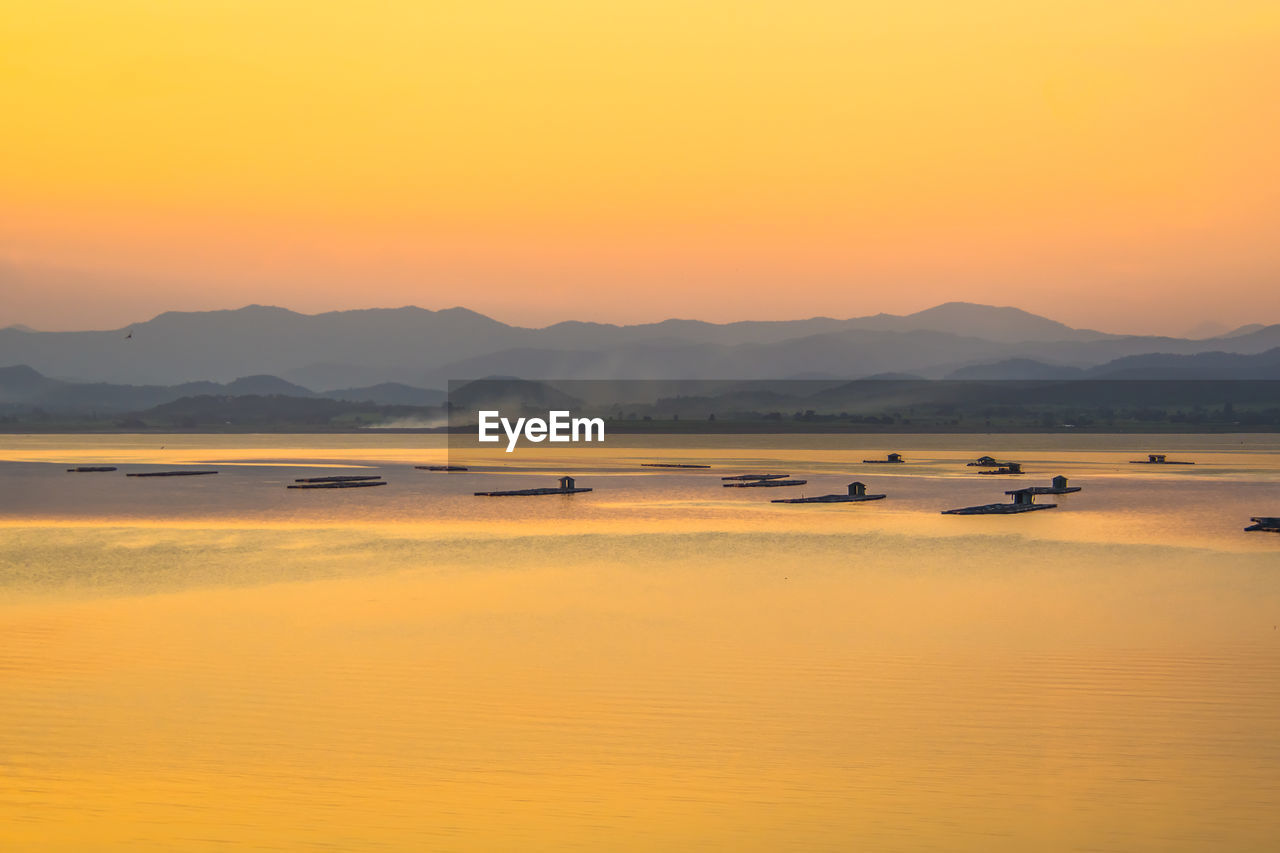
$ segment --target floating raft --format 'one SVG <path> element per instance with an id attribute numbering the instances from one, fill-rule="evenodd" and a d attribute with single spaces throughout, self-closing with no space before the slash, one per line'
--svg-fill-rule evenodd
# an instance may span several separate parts
<path id="1" fill-rule="evenodd" d="M 382 475 L 340 475 L 334 476 L 295 479 L 295 483 L 312 484 L 336 483 L 366 481 L 381 480 Z"/>
<path id="2" fill-rule="evenodd" d="M 942 511 L 942 514 L 967 515 L 992 514 L 1013 514 L 1055 508 L 1057 504 L 1032 504 L 999 503 L 986 505 L 968 507 Z"/>
<path id="3" fill-rule="evenodd" d="M 859 482 L 849 483 L 847 494 L 835 494 L 811 497 L 772 500 L 773 503 L 830 503 L 863 502 L 883 499 L 887 496 L 883 494 L 866 494 L 865 484 Z"/>
<path id="4" fill-rule="evenodd" d="M 1072 493 L 1081 491 L 1081 487 L 1067 486 L 1067 478 L 1061 476 L 1053 477 L 1052 485 L 1048 486 L 1041 486 L 1029 487 L 1017 490 L 1007 491 L 1006 494 L 1011 495 L 1015 495 L 1019 492 L 1026 492 L 1033 495 L 1046 495 L 1051 494 L 1055 495 Z"/>
<path id="5" fill-rule="evenodd" d="M 344 480 L 346 481 L 314 482 L 303 482 L 286 486 L 290 489 L 340 489 L 385 486 L 386 482 L 381 480 L 371 481 L 362 480 L 358 481 Z"/>
<path id="6" fill-rule="evenodd" d="M 1131 460 L 1129 464 L 1155 464 L 1178 465 L 1193 465 L 1196 463 L 1189 461 L 1184 461 L 1168 460 L 1164 454 L 1149 454 L 1147 460 Z"/>
<path id="7" fill-rule="evenodd" d="M 989 514 L 1014 514 L 1038 510 L 1055 508 L 1057 504 L 1034 504 L 1034 492 L 1030 489 L 1021 489 L 1007 493 L 1014 496 L 1014 503 L 1000 503 L 967 507 L 943 511 L 942 514 L 968 515 Z"/>
<path id="8" fill-rule="evenodd" d="M 641 467 L 670 468 L 697 469 L 707 469 L 711 467 L 710 465 L 698 464 L 668 463 L 641 463 Z"/>
<path id="9" fill-rule="evenodd" d="M 722 483 L 723 487 L 730 488 L 753 488 L 784 487 L 797 486 L 806 484 L 808 480 L 789 480 L 770 479 L 768 480 L 762 480 L 743 482 L 734 482 Z"/>
<path id="10" fill-rule="evenodd" d="M 538 488 L 514 490 L 490 491 L 475 492 L 475 496 L 531 496 L 571 494 L 587 492 L 591 492 L 592 488 Z"/>
<path id="11" fill-rule="evenodd" d="M 725 481 L 755 481 L 778 480 L 787 478 L 790 474 L 743 474 L 723 477 L 721 479 Z"/>
<path id="12" fill-rule="evenodd" d="M 896 453 L 889 453 L 886 459 L 866 459 L 862 460 L 864 464 L 901 464 L 905 462 L 900 454 Z"/>
<path id="13" fill-rule="evenodd" d="M 438 465 L 430 465 L 428 466 L 420 465 L 418 466 L 414 466 L 416 470 L 438 471 L 451 472 L 466 471 L 469 469 L 464 466 Z"/>
<path id="14" fill-rule="evenodd" d="M 215 470 L 179 470 L 177 471 L 147 472 L 139 473 L 127 473 L 126 476 L 131 477 L 167 477 L 186 476 L 209 475 L 219 473 Z"/>
<path id="15" fill-rule="evenodd" d="M 1250 519 L 1255 523 L 1243 529 L 1246 531 L 1255 531 L 1280 532 L 1280 517 L 1254 517 Z"/>
<path id="16" fill-rule="evenodd" d="M 886 494 L 876 494 L 856 496 L 834 494 L 821 496 L 785 499 L 773 499 L 771 503 L 786 503 L 790 504 L 811 503 L 833 503 L 862 502 L 880 500 L 885 498 Z"/>
<path id="17" fill-rule="evenodd" d="M 564 476 L 559 479 L 560 486 L 556 488 L 540 488 L 475 492 L 475 496 L 532 496 L 573 494 L 593 491 L 592 489 L 576 487 L 574 477 Z"/>
<path id="18" fill-rule="evenodd" d="M 65 469 L 70 473 L 112 472 L 117 470 L 117 467 L 111 466 L 81 466 Z"/>

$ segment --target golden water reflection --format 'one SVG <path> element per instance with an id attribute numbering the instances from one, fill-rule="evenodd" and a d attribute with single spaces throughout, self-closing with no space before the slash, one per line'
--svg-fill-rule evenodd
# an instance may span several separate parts
<path id="1" fill-rule="evenodd" d="M 43 498 L 0 504 L 0 845 L 15 850 L 332 849 L 477 850 L 1266 850 L 1280 832 L 1280 542 L 1235 525 L 1235 489 L 1276 498 L 1277 451 L 1258 447 L 1194 473 L 1208 506 L 1163 483 L 1167 472 L 1086 472 L 1099 448 L 1077 449 L 1081 500 L 1021 519 L 939 517 L 933 504 L 996 488 L 940 469 L 879 475 L 891 499 L 857 508 L 775 506 L 679 473 L 632 474 L 630 457 L 592 460 L 598 492 L 543 502 L 472 499 L 468 479 L 418 479 L 395 469 L 378 496 L 296 494 L 280 487 L 293 468 L 263 469 L 207 483 L 127 483 L 130 493 L 104 505 L 124 479 L 86 483 L 54 469 L 56 450 L 14 448 L 0 473 L 9 484 L 50 482 Z M 332 445 L 313 454 L 294 436 L 289 457 L 422 465 L 422 448 Z M 782 457 L 824 484 L 829 453 L 739 447 L 733 461 Z M 181 448 L 194 463 L 227 456 L 230 448 Z M 484 481 L 535 474 L 494 471 Z M 1112 510 L 1127 521 L 1107 532 Z"/>

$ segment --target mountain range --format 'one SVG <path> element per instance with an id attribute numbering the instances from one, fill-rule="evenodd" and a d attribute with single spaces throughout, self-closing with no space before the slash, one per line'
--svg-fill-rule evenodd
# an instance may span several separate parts
<path id="1" fill-rule="evenodd" d="M 139 411 L 188 397 L 282 396 L 401 406 L 438 406 L 447 396 L 444 391 L 417 388 L 396 383 L 386 383 L 360 388 L 337 389 L 318 392 L 268 374 L 242 377 L 228 383 L 201 381 L 167 385 L 135 385 L 100 382 L 72 382 L 47 377 L 25 365 L 0 367 L 0 411 L 39 408 L 50 412 L 113 413 Z"/>
<path id="2" fill-rule="evenodd" d="M 447 381 L 497 376 L 537 379 L 854 379 L 887 374 L 935 379 L 1280 378 L 1280 325 L 1254 325 L 1206 339 L 1118 335 L 1079 329 L 1017 309 L 954 302 L 905 316 L 882 314 L 858 318 L 711 323 L 686 319 L 628 326 L 567 321 L 542 328 L 512 326 L 463 308 L 434 311 L 413 307 L 343 311 L 306 316 L 283 308 L 253 305 L 235 310 L 167 313 L 129 327 L 107 331 L 41 332 L 17 326 L 0 329 L 0 373 L 0 403 L 129 410 L 192 395 L 281 394 L 411 405 L 438 403 Z"/>

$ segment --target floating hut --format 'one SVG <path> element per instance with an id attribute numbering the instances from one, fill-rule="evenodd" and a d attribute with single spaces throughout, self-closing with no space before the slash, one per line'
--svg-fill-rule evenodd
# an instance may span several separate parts
<path id="1" fill-rule="evenodd" d="M 335 476 L 331 476 L 308 478 L 301 478 L 295 479 L 294 483 L 311 484 L 338 483 L 347 482 L 371 481 L 382 479 L 382 475 L 339 475 Z"/>
<path id="2" fill-rule="evenodd" d="M 785 499 L 773 499 L 772 503 L 834 503 L 863 502 L 883 499 L 887 496 L 883 494 L 867 494 L 865 484 L 856 481 L 848 484 L 848 494 L 833 494 L 820 496 Z"/>
<path id="3" fill-rule="evenodd" d="M 469 469 L 464 466 L 440 465 L 419 465 L 414 467 L 419 470 L 453 472 L 467 471 Z"/>
<path id="4" fill-rule="evenodd" d="M 726 476 L 720 478 L 724 481 L 753 481 L 776 480 L 788 478 L 789 474 L 744 474 L 740 475 Z"/>
<path id="5" fill-rule="evenodd" d="M 1250 519 L 1255 523 L 1243 529 L 1246 531 L 1257 531 L 1276 532 L 1280 533 L 1280 517 L 1254 517 Z"/>
<path id="6" fill-rule="evenodd" d="M 1075 486 L 1068 486 L 1068 479 L 1064 476 L 1059 475 L 1052 478 L 1051 485 L 1047 487 L 1043 486 L 1028 487 L 1024 489 L 1008 491 L 1005 493 L 1012 496 L 1021 491 L 1026 491 L 1035 495 L 1060 494 L 1066 494 L 1081 491 L 1081 487 Z"/>
<path id="7" fill-rule="evenodd" d="M 766 480 L 743 481 L 737 482 L 728 482 L 721 484 L 727 488 L 753 488 L 784 487 L 805 485 L 808 481 L 799 479 L 768 479 Z"/>
<path id="8" fill-rule="evenodd" d="M 140 473 L 127 473 L 126 476 L 131 477 L 167 477 L 186 476 L 209 475 L 219 473 L 215 470 L 178 470 L 176 471 L 146 472 Z"/>
<path id="9" fill-rule="evenodd" d="M 709 469 L 711 465 L 699 464 L 669 463 L 641 463 L 641 467 L 670 468 L 693 469 Z"/>
<path id="10" fill-rule="evenodd" d="M 900 464 L 905 462 L 900 453 L 889 453 L 885 459 L 866 459 L 862 460 L 864 464 Z"/>
<path id="11" fill-rule="evenodd" d="M 998 461 L 993 457 L 984 455 L 973 461 L 966 463 L 968 467 L 998 467 L 1008 464 Z"/>
<path id="12" fill-rule="evenodd" d="M 1021 464 L 1017 462 L 1000 463 L 1000 467 L 989 470 L 978 471 L 978 473 L 984 475 L 1016 475 L 1024 473 L 1021 468 Z"/>
<path id="13" fill-rule="evenodd" d="M 386 486 L 386 482 L 377 478 L 371 480 L 346 480 L 311 482 L 302 481 L 287 486 L 288 489 L 342 489 Z"/>
<path id="14" fill-rule="evenodd" d="M 1131 460 L 1129 464 L 1158 464 L 1181 465 L 1191 465 L 1195 464 L 1194 462 L 1169 460 L 1166 458 L 1166 454 L 1148 454 L 1148 460 Z"/>
<path id="15" fill-rule="evenodd" d="M 65 469 L 70 473 L 112 472 L 117 470 L 117 467 L 111 466 L 81 466 Z"/>
<path id="16" fill-rule="evenodd" d="M 576 487 L 574 478 L 569 476 L 562 476 L 559 480 L 560 488 L 536 488 L 528 489 L 475 492 L 475 496 L 530 496 L 568 494 L 591 492 L 592 488 L 582 488 Z"/>
<path id="17" fill-rule="evenodd" d="M 1057 504 L 1034 504 L 1034 491 L 1030 489 L 1022 489 L 1008 492 L 1015 500 L 1011 503 L 1001 503 L 967 507 L 943 511 L 942 514 L 968 515 L 989 514 L 1013 514 L 1055 508 Z"/>

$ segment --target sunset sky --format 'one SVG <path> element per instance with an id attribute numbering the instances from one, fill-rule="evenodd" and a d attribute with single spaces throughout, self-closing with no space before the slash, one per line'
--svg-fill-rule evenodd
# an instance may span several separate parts
<path id="1" fill-rule="evenodd" d="M 0 321 L 50 329 L 117 327 L 162 312 L 272 303 L 307 312 L 377 306 L 469 307 L 508 322 L 535 326 L 567 318 L 631 323 L 677 316 L 724 320 L 906 313 L 952 299 L 1017 306 L 1073 324 L 1113 331 L 1184 333 L 1206 319 L 1228 326 L 1280 320 L 1280 2 L 1077 1 L 1071 2 L 776 0 L 380 0 L 9 0 L 0 16 Z"/>

